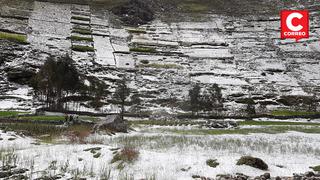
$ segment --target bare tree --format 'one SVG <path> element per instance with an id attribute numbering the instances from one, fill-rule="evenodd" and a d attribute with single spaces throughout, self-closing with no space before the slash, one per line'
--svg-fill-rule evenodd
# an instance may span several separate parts
<path id="1" fill-rule="evenodd" d="M 125 77 L 125 75 L 122 80 L 119 83 L 118 87 L 116 89 L 114 96 L 119 102 L 120 100 L 121 108 L 121 118 L 123 122 L 124 117 L 125 107 L 124 109 L 125 105 L 125 102 L 127 98 L 130 94 L 130 90 L 127 85 L 127 81 Z"/>
<path id="2" fill-rule="evenodd" d="M 222 109 L 223 105 L 223 99 L 221 91 L 221 88 L 216 84 L 214 84 L 209 87 L 210 88 L 204 89 L 202 96 L 201 94 L 201 103 L 200 105 L 202 110 L 207 111 L 213 111 L 217 112 Z"/>
<path id="3" fill-rule="evenodd" d="M 192 114 L 193 115 L 199 111 L 200 97 L 200 91 L 201 89 L 199 85 L 198 84 L 194 84 L 196 85 L 193 85 L 191 89 L 189 91 L 190 103 Z"/>
<path id="4" fill-rule="evenodd" d="M 316 93 L 313 93 L 313 95 L 309 102 L 309 109 L 308 107 L 309 111 L 313 112 L 317 112 L 318 101 L 319 101 L 317 98 Z"/>

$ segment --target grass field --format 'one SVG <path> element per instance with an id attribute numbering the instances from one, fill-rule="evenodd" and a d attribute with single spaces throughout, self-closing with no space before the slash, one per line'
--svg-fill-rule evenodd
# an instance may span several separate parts
<path id="1" fill-rule="evenodd" d="M 40 139 L 43 142 L 50 143 L 54 143 L 56 139 L 60 137 L 69 133 L 71 133 L 74 137 L 78 137 L 85 136 L 81 138 L 84 138 L 90 134 L 92 127 L 89 125 L 72 125 L 67 127 L 63 126 L 59 126 L 47 124 L 37 123 L 3 123 L 5 124 L 0 124 L 0 129 L 13 130 L 11 131 L 22 132 L 27 132 L 27 134 Z"/>
<path id="2" fill-rule="evenodd" d="M 200 4 L 196 2 L 184 2 L 186 3 L 182 3 L 178 6 L 183 12 L 196 13 L 204 13 L 208 11 L 209 9 L 209 7 L 204 4 Z"/>
<path id="3" fill-rule="evenodd" d="M 0 32 L 0 39 L 5 39 L 16 42 L 22 44 L 28 44 L 27 40 L 27 36 L 26 35 L 11 33 L 4 32 Z"/>
<path id="4" fill-rule="evenodd" d="M 27 116 L 23 117 L 19 117 L 19 119 L 24 120 L 28 120 L 43 121 L 64 121 L 65 117 L 64 119 L 64 116 Z"/>
<path id="5" fill-rule="evenodd" d="M 278 110 L 271 112 L 271 115 L 276 116 L 302 116 L 311 115 L 320 114 L 319 112 L 313 112 L 301 111 L 297 111 L 281 110 Z"/>
<path id="6" fill-rule="evenodd" d="M 251 121 L 240 121 L 239 124 L 240 126 L 247 125 L 258 125 L 262 126 L 289 125 L 303 125 L 320 126 L 320 123 L 299 122 L 281 121 L 255 121 L 249 120 Z M 131 124 L 136 125 L 151 125 L 168 126 L 187 125 L 197 125 L 198 123 L 194 121 L 174 121 L 148 120 L 141 120 L 137 121 L 130 121 Z"/>
<path id="7" fill-rule="evenodd" d="M 0 111 L 0 117 L 16 116 L 19 115 L 28 113 L 27 112 L 13 111 Z"/>
<path id="8" fill-rule="evenodd" d="M 39 116 L 35 115 L 27 116 L 23 116 L 21 115 L 29 114 L 29 112 L 17 111 L 0 111 L 0 117 L 4 118 L 9 117 L 16 117 L 20 120 L 24 120 L 41 121 L 64 121 L 65 119 L 65 117 L 60 115 L 61 116 L 53 116 L 43 115 Z M 94 121 L 99 121 L 100 119 L 99 117 L 83 115 L 81 116 L 79 116 L 80 121 L 81 120 Z"/>
<path id="9" fill-rule="evenodd" d="M 72 50 L 82 52 L 94 52 L 94 48 L 92 47 L 86 46 L 76 45 L 72 45 Z"/>
<path id="10" fill-rule="evenodd" d="M 177 129 L 167 130 L 173 133 L 184 135 L 213 135 L 232 134 L 243 134 L 262 133 L 271 134 L 284 133 L 290 131 L 294 131 L 308 133 L 320 133 L 320 127 L 318 126 L 289 126 L 284 125 L 282 126 L 272 126 L 257 128 L 250 128 L 230 129 L 195 129 L 185 130 Z"/>
<path id="11" fill-rule="evenodd" d="M 165 128 L 167 127 L 161 128 L 163 131 L 167 131 L 179 134 L 190 135 L 210 135 L 233 134 L 239 134 L 262 133 L 266 133 L 271 134 L 282 133 L 290 131 L 293 131 L 309 133 L 320 133 L 320 123 L 299 122 L 277 121 L 243 121 L 239 122 L 239 127 L 230 129 L 212 129 L 190 128 L 192 129 L 184 128 L 174 128 L 175 127 L 179 127 L 176 125 L 197 125 L 197 123 L 192 121 L 188 121 L 184 124 L 179 123 L 176 121 L 149 121 L 145 120 L 143 121 L 134 121 L 130 122 L 133 127 L 138 127 L 141 125 L 147 125 L 154 126 L 152 125 L 165 126 L 172 126 L 173 128 Z M 246 126 L 260 126 L 258 127 L 244 127 Z"/>
<path id="12" fill-rule="evenodd" d="M 65 119 L 65 117 L 63 116 L 23 116 L 18 118 L 21 120 L 25 120 L 40 121 L 64 121 Z M 98 121 L 99 119 L 100 118 L 89 116 L 79 116 L 79 119 L 84 120 L 94 121 Z"/>
<path id="13" fill-rule="evenodd" d="M 93 42 L 93 38 L 92 37 L 88 37 L 74 36 L 74 35 L 70 37 L 71 40 L 76 41 L 82 41 Z"/>
<path id="14" fill-rule="evenodd" d="M 313 126 L 320 126 L 320 123 L 316 123 L 300 122 L 295 122 L 279 121 L 244 121 L 240 122 L 240 125 L 257 125 L 264 126 L 285 125 L 295 125 L 298 126 L 296 125 L 308 126 L 306 125 Z"/>
<path id="15" fill-rule="evenodd" d="M 89 17 L 77 16 L 72 16 L 71 19 L 83 21 L 90 21 L 90 18 Z"/>

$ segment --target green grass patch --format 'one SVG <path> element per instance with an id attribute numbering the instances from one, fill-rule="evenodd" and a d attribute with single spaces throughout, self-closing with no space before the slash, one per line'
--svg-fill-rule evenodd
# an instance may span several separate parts
<path id="1" fill-rule="evenodd" d="M 45 134 L 52 135 L 56 135 L 61 133 L 65 130 L 63 128 L 52 125 L 45 124 L 29 123 L 4 123 L 6 124 L 1 124 L 0 127 L 3 129 L 15 131 L 24 131 L 29 133 L 34 136 L 44 135 Z"/>
<path id="2" fill-rule="evenodd" d="M 65 117 L 63 116 L 22 116 L 24 117 L 19 117 L 18 119 L 23 120 L 27 120 L 42 121 L 64 121 L 65 119 Z"/>
<path id="3" fill-rule="evenodd" d="M 94 52 L 94 48 L 92 47 L 86 46 L 76 45 L 72 45 L 72 50 L 82 52 Z"/>
<path id="4" fill-rule="evenodd" d="M 2 123 L 4 124 L 0 124 L 0 128 L 3 129 L 11 131 L 20 132 L 25 133 L 23 134 L 33 136 L 39 138 L 42 142 L 49 143 L 54 143 L 56 138 L 60 137 L 63 135 L 68 134 L 68 132 L 73 132 L 76 136 L 81 137 L 81 136 L 90 134 L 91 128 L 93 128 L 89 125 L 74 125 L 67 127 L 63 127 L 49 124 L 35 123 Z"/>
<path id="5" fill-rule="evenodd" d="M 290 131 L 294 131 L 308 133 L 315 133 L 319 134 L 320 132 L 320 127 L 314 126 L 267 126 L 269 127 L 261 128 L 251 128 L 231 129 L 192 129 L 188 130 L 174 129 L 168 129 L 167 131 L 178 134 L 185 135 L 213 135 L 234 134 L 243 134 L 245 135 L 255 133 L 264 133 L 271 134 L 284 133 Z"/>
<path id="6" fill-rule="evenodd" d="M 130 48 L 130 51 L 135 52 L 139 52 L 152 53 L 156 52 L 156 49 L 155 48 L 147 47 L 133 47 L 135 48 Z"/>
<path id="7" fill-rule="evenodd" d="M 0 117 L 2 117 L 15 116 L 23 114 L 27 114 L 27 112 L 12 111 L 0 111 Z"/>
<path id="8" fill-rule="evenodd" d="M 319 112 L 312 112 L 302 111 L 298 111 L 282 110 L 274 110 L 276 111 L 272 111 L 271 114 L 271 115 L 276 116 L 302 116 L 313 115 L 320 114 Z"/>
<path id="9" fill-rule="evenodd" d="M 320 126 L 320 123 L 302 122 L 297 122 L 277 121 L 240 121 L 239 124 L 241 126 L 248 125 L 267 126 Z M 183 121 L 163 120 L 141 120 L 137 121 L 130 121 L 130 124 L 135 125 L 149 125 L 168 126 L 187 125 L 200 125 L 203 123 L 192 121 L 186 121 L 188 120 Z"/>
<path id="10" fill-rule="evenodd" d="M 242 121 L 238 123 L 241 125 L 253 125 L 268 126 L 272 126 L 277 125 L 277 126 L 281 125 L 285 126 L 286 125 L 307 126 L 320 126 L 320 123 L 316 123 L 302 122 L 294 122 L 278 121 Z"/>
<path id="11" fill-rule="evenodd" d="M 132 28 L 127 28 L 129 29 L 125 29 L 130 33 L 144 34 L 147 33 L 145 29 L 137 28 L 136 29 Z"/>
<path id="12" fill-rule="evenodd" d="M 188 125 L 199 125 L 199 123 L 198 122 L 190 121 L 181 121 L 165 120 L 141 120 L 137 121 L 130 121 L 128 122 L 132 125 L 150 125 L 167 126 L 171 126 Z"/>
<path id="13" fill-rule="evenodd" d="M 76 28 L 72 30 L 72 33 L 77 33 L 85 35 L 91 35 L 92 33 L 90 29 L 80 28 Z"/>
<path id="14" fill-rule="evenodd" d="M 179 4 L 178 6 L 183 12 L 196 13 L 207 12 L 209 9 L 209 7 L 204 4 L 202 4 L 198 2 L 187 2 L 185 3 Z"/>
<path id="15" fill-rule="evenodd" d="M 76 16 L 72 16 L 71 19 L 75 20 L 86 21 L 90 21 L 90 18 L 88 17 Z"/>
<path id="16" fill-rule="evenodd" d="M 93 121 L 98 121 L 101 119 L 97 117 L 87 116 L 80 116 L 79 119 L 82 120 L 87 120 L 95 122 Z"/>
<path id="17" fill-rule="evenodd" d="M 0 39 L 4 39 L 15 42 L 22 44 L 28 44 L 27 40 L 27 36 L 22 34 L 9 33 L 5 32 L 0 32 Z"/>
<path id="18" fill-rule="evenodd" d="M 73 41 L 82 41 L 93 42 L 93 38 L 92 37 L 88 37 L 74 36 L 74 35 L 69 38 Z"/>
<path id="19" fill-rule="evenodd" d="M 152 63 L 148 64 L 142 64 L 138 66 L 141 67 L 154 68 L 161 69 L 183 69 L 183 67 L 179 65 L 175 64 L 161 64 L 155 63 Z"/>

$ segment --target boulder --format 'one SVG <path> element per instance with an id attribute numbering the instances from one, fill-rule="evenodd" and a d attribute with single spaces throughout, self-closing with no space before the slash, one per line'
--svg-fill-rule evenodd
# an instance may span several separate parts
<path id="1" fill-rule="evenodd" d="M 307 177 L 311 177 L 315 176 L 315 173 L 311 171 L 307 172 L 303 175 Z"/>
<path id="2" fill-rule="evenodd" d="M 240 180 L 246 180 L 250 177 L 242 173 L 236 173 L 236 175 L 235 179 Z"/>
<path id="3" fill-rule="evenodd" d="M 107 129 L 111 131 L 118 132 L 128 132 L 128 126 L 129 126 L 127 121 L 126 120 L 122 120 L 121 116 L 116 114 L 114 115 L 108 115 L 105 120 L 103 120 L 94 125 L 93 130 L 96 131 L 100 130 L 101 129 Z"/>
<path id="4" fill-rule="evenodd" d="M 246 165 L 259 169 L 263 170 L 267 170 L 268 168 L 268 166 L 262 159 L 250 156 L 244 156 L 242 157 L 238 160 L 237 165 Z"/>
<path id="5" fill-rule="evenodd" d="M 277 180 L 281 180 L 281 177 L 278 176 L 274 179 Z"/>
<path id="6" fill-rule="evenodd" d="M 212 120 L 208 121 L 203 125 L 207 128 L 219 129 L 228 128 L 233 128 L 238 126 L 238 123 L 234 121 L 210 121 Z"/>
<path id="7" fill-rule="evenodd" d="M 0 178 L 5 178 L 9 177 L 13 175 L 17 175 L 25 173 L 25 172 L 29 170 L 24 168 L 18 169 L 13 169 L 12 171 L 13 166 L 6 166 L 1 168 L 2 169 L 7 169 L 7 171 L 0 171 Z"/>
<path id="8" fill-rule="evenodd" d="M 270 179 L 271 177 L 270 173 L 264 173 L 264 174 L 260 176 L 263 177 L 266 179 Z"/>
<path id="9" fill-rule="evenodd" d="M 293 179 L 294 180 L 302 180 L 303 179 L 303 175 L 299 174 L 295 174 L 294 172 Z"/>

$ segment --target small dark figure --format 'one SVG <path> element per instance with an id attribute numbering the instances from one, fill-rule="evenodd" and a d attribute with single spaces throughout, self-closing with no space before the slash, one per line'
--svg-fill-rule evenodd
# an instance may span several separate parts
<path id="1" fill-rule="evenodd" d="M 69 115 L 65 114 L 65 123 L 69 122 L 68 121 L 68 116 Z"/>
<path id="2" fill-rule="evenodd" d="M 79 116 L 77 114 L 75 117 L 75 123 L 79 123 Z"/>
<path id="3" fill-rule="evenodd" d="M 71 124 L 72 122 L 73 124 L 74 117 L 73 119 L 73 115 L 70 115 L 70 120 L 69 118 Z"/>

